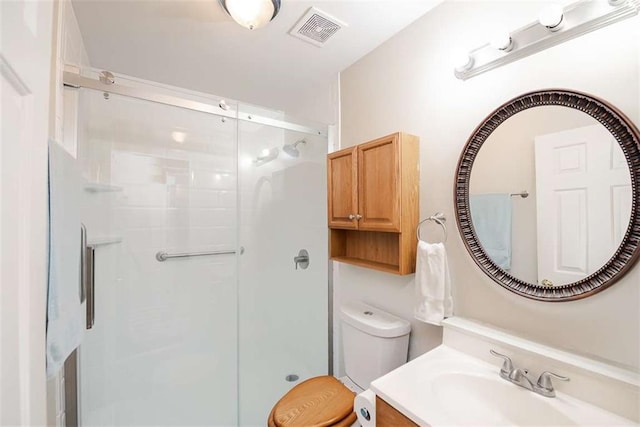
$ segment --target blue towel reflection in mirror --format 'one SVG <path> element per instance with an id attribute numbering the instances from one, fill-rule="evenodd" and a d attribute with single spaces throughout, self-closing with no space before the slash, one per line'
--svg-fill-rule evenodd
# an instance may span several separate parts
<path id="1" fill-rule="evenodd" d="M 478 238 L 486 254 L 502 269 L 508 271 L 511 267 L 512 241 L 512 206 L 510 193 L 488 193 L 486 194 L 476 194 L 470 196 L 470 208 L 473 227 Z"/>

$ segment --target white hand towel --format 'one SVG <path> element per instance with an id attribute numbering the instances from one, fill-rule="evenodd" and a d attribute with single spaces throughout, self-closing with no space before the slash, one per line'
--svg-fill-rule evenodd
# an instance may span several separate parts
<path id="1" fill-rule="evenodd" d="M 451 316 L 453 311 L 453 303 L 451 295 L 451 283 L 445 247 L 442 243 L 430 243 L 419 241 L 417 249 L 415 284 L 417 303 L 414 312 L 415 319 L 439 326 L 444 318 Z"/>
<path id="2" fill-rule="evenodd" d="M 80 254 L 81 250 L 80 239 L 80 208 L 82 193 L 82 178 L 76 162 L 58 143 L 51 141 L 49 145 L 49 247 L 49 273 L 47 315 L 46 348 L 47 374 L 50 378 L 60 370 L 69 354 L 80 344 L 84 329 L 84 316 L 80 299 Z"/>

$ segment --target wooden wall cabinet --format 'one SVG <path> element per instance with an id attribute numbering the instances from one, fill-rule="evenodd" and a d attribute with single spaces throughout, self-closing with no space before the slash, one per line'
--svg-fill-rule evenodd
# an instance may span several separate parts
<path id="1" fill-rule="evenodd" d="M 414 230 L 418 223 L 419 197 L 419 137 L 399 132 L 369 142 L 328 154 L 328 215 L 330 259 L 403 275 L 415 272 L 415 253 L 417 242 Z"/>

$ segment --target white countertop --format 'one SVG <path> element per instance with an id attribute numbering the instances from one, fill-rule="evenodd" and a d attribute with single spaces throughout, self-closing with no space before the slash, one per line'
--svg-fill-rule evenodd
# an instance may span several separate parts
<path id="1" fill-rule="evenodd" d="M 615 425 L 637 425 L 632 421 L 559 392 L 555 398 L 544 397 L 500 378 L 499 373 L 501 362 L 498 358 L 494 365 L 452 348 L 442 345 L 372 382 L 370 388 L 377 395 L 415 422 L 422 426 L 463 425 Z"/>

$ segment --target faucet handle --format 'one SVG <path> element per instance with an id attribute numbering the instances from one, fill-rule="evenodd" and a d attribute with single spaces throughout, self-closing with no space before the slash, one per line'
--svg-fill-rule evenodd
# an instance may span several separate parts
<path id="1" fill-rule="evenodd" d="M 490 348 L 490 353 L 495 356 L 498 357 L 502 358 L 504 361 L 500 371 L 502 375 L 503 374 L 507 376 L 513 371 L 513 365 L 511 360 L 508 356 L 498 353 Z"/>
<path id="2" fill-rule="evenodd" d="M 566 381 L 570 381 L 569 377 L 562 376 L 548 371 L 544 371 L 539 377 L 537 382 L 537 386 L 542 389 L 546 391 L 554 391 L 553 385 L 551 379 L 552 377 L 559 380 Z"/>

